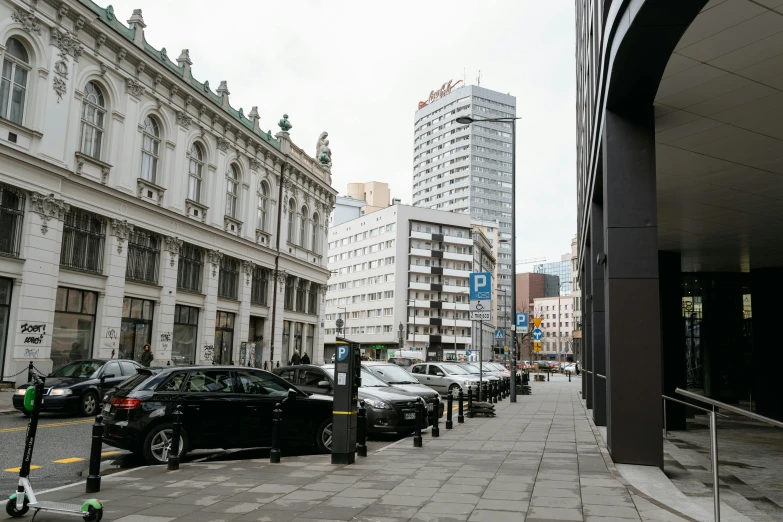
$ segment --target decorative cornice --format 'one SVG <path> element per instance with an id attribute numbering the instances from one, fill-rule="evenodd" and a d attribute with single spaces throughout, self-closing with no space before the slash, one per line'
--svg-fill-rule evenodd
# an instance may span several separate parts
<path id="1" fill-rule="evenodd" d="M 253 271 L 256 265 L 251 261 L 243 260 L 242 263 L 242 269 L 246 276 L 246 285 L 250 284 Z"/>
<path id="2" fill-rule="evenodd" d="M 130 78 L 126 78 L 126 88 L 129 94 L 137 98 L 141 97 L 145 90 L 142 83 L 137 80 Z"/>
<path id="3" fill-rule="evenodd" d="M 34 191 L 31 196 L 33 211 L 40 215 L 42 222 L 41 228 L 42 234 L 46 234 L 48 230 L 48 223 L 50 219 L 55 218 L 63 221 L 65 214 L 70 210 L 70 205 L 59 199 L 56 199 L 53 193 L 47 196 Z"/>
<path id="4" fill-rule="evenodd" d="M 173 268 L 176 262 L 176 256 L 179 255 L 181 248 L 183 244 L 183 240 L 181 240 L 177 237 L 165 236 L 165 249 L 169 252 L 170 256 L 170 266 Z"/>
<path id="5" fill-rule="evenodd" d="M 77 62 L 83 51 L 81 44 L 75 36 L 70 34 L 66 29 L 62 31 L 56 27 L 51 28 L 51 42 L 65 54 L 72 56 L 75 62 Z"/>
<path id="6" fill-rule="evenodd" d="M 127 220 L 121 220 L 112 219 L 110 224 L 111 230 L 111 234 L 118 238 L 117 254 L 122 254 L 123 243 L 127 240 L 134 227 L 133 225 L 128 223 Z"/>
<path id="7" fill-rule="evenodd" d="M 18 7 L 17 6 L 11 16 L 12 20 L 22 25 L 22 29 L 32 34 L 33 33 L 41 36 L 41 28 L 34 14 L 35 13 L 29 13 Z"/>
<path id="8" fill-rule="evenodd" d="M 217 136 L 217 148 L 225 153 L 228 149 L 229 145 L 229 140 L 221 136 Z"/>
<path id="9" fill-rule="evenodd" d="M 221 261 L 223 257 L 223 253 L 217 250 L 209 250 L 208 253 L 209 262 L 212 264 L 212 276 L 215 277 Z"/>

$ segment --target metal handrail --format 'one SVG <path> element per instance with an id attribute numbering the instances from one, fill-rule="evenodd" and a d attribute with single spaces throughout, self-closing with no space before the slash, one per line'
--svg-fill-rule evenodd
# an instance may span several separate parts
<path id="1" fill-rule="evenodd" d="M 682 395 L 711 405 L 718 408 L 727 410 L 750 418 L 762 422 L 778 427 L 783 428 L 783 422 L 778 421 L 740 408 L 733 406 L 684 390 L 677 388 L 675 392 Z"/>
<path id="2" fill-rule="evenodd" d="M 665 395 L 661 395 L 664 399 L 679 403 L 708 413 L 713 410 L 711 410 L 694 405 L 688 402 L 679 400 Z M 729 418 L 727 415 L 716 413 L 717 416 L 725 418 Z M 664 419 L 664 426 L 665 424 L 665 416 Z"/>
<path id="3" fill-rule="evenodd" d="M 603 375 L 596 373 L 595 374 L 596 376 L 603 379 L 607 379 L 607 377 Z"/>

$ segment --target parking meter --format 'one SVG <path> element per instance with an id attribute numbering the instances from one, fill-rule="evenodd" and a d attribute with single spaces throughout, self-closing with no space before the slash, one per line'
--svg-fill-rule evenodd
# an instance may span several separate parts
<path id="1" fill-rule="evenodd" d="M 358 389 L 361 384 L 360 379 L 361 364 L 360 360 L 359 345 L 341 337 L 336 337 L 333 414 L 332 445 L 331 449 L 332 455 L 331 464 L 351 464 L 355 461 L 357 425 Z"/>

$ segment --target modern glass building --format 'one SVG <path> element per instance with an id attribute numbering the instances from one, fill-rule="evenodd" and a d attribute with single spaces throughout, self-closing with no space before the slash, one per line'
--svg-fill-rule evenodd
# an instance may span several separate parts
<path id="1" fill-rule="evenodd" d="M 534 265 L 533 272 L 535 273 L 553 275 L 559 277 L 559 292 L 560 296 L 570 296 L 572 288 L 571 278 L 572 264 L 569 253 L 562 256 L 569 259 L 560 261 Z"/>

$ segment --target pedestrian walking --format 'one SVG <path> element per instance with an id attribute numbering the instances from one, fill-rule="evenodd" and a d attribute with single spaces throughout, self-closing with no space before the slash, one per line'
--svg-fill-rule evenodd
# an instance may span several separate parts
<path id="1" fill-rule="evenodd" d="M 301 363 L 301 359 L 298 350 L 295 350 L 291 360 L 291 365 L 298 365 Z"/>
<path id="2" fill-rule="evenodd" d="M 150 344 L 145 344 L 143 348 L 143 352 L 141 356 L 141 361 L 142 365 L 146 367 L 150 367 L 151 363 L 154 360 L 154 356 L 151 350 Z"/>
<path id="3" fill-rule="evenodd" d="M 580 374 L 580 370 L 578 361 L 575 366 L 575 372 L 578 377 Z"/>
<path id="4" fill-rule="evenodd" d="M 311 361 L 310 360 L 309 356 L 306 351 L 301 359 L 301 364 L 306 365 L 304 364 L 308 364 L 309 365 Z"/>

